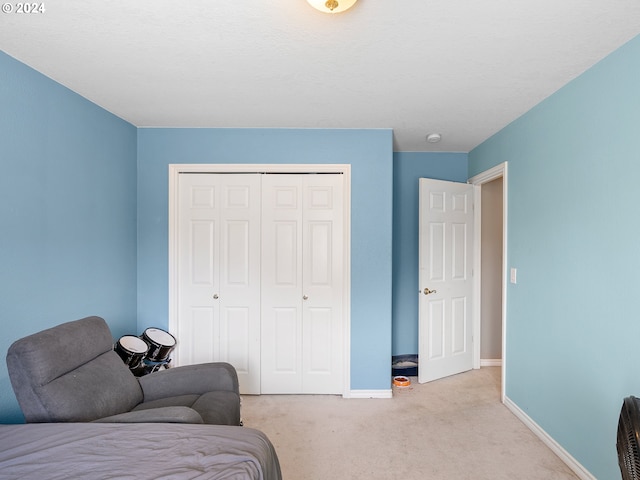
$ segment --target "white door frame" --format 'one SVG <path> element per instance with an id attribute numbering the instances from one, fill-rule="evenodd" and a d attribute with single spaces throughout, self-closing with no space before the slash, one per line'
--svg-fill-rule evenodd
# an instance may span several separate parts
<path id="1" fill-rule="evenodd" d="M 507 278 L 508 264 L 507 260 L 508 204 L 508 163 L 504 162 L 492 168 L 470 178 L 467 182 L 476 186 L 475 191 L 474 213 L 475 225 L 474 248 L 474 290 L 475 296 L 474 307 L 474 369 L 480 368 L 481 352 L 480 346 L 481 328 L 481 198 L 481 186 L 498 178 L 503 177 L 503 189 L 502 193 L 503 209 L 502 227 L 503 231 L 502 270 L 502 357 L 501 380 L 501 400 L 504 404 L 506 388 L 506 369 L 507 365 L 506 350 L 507 308 Z"/>
<path id="2" fill-rule="evenodd" d="M 343 324 L 343 396 L 348 397 L 350 393 L 350 347 L 351 343 L 350 330 L 351 253 L 351 165 L 347 164 L 169 164 L 168 187 L 168 298 L 169 317 L 168 322 L 169 331 L 176 331 L 178 319 L 178 279 L 177 275 L 178 255 L 178 179 L 180 173 L 293 173 L 341 173 L 345 176 L 344 187 L 343 217 L 344 221 L 343 237 L 344 251 L 343 308 L 342 314 Z"/>

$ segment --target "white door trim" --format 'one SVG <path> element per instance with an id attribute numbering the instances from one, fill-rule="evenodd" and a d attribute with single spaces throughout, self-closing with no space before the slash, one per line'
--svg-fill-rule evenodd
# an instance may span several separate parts
<path id="1" fill-rule="evenodd" d="M 502 260 L 503 264 L 502 281 L 502 344 L 501 399 L 504 404 L 505 399 L 507 358 L 506 353 L 507 307 L 507 280 L 508 264 L 507 260 L 508 206 L 508 163 L 504 162 L 492 168 L 470 178 L 467 183 L 475 185 L 475 208 L 474 212 L 475 226 L 474 249 L 474 289 L 475 293 L 474 310 L 474 334 L 476 338 L 474 345 L 474 368 L 480 368 L 481 364 L 480 357 L 481 309 L 481 190 L 481 185 L 501 177 L 503 178 L 503 243 Z"/>
<path id="2" fill-rule="evenodd" d="M 168 302 L 169 314 L 168 325 L 169 331 L 176 331 L 178 315 L 178 280 L 177 276 L 178 246 L 178 180 L 179 174 L 184 172 L 217 173 L 331 173 L 340 173 L 345 174 L 343 211 L 344 225 L 343 233 L 344 253 L 343 310 L 342 314 L 343 324 L 343 376 L 344 380 L 343 391 L 343 396 L 348 397 L 350 393 L 350 352 L 351 338 L 350 334 L 351 250 L 351 165 L 347 164 L 168 164 L 168 244 Z"/>

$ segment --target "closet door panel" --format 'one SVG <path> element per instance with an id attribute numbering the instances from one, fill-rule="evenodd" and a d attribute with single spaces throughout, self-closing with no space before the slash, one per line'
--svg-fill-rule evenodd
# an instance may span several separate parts
<path id="1" fill-rule="evenodd" d="M 259 393 L 260 371 L 260 176 L 228 174 L 181 174 L 179 180 L 179 278 L 178 297 L 179 309 L 177 353 L 180 365 L 213 361 L 227 361 L 237 369 L 241 393 Z"/>
<path id="2" fill-rule="evenodd" d="M 277 221 L 273 223 L 274 235 L 274 243 L 272 252 L 274 256 L 273 263 L 273 282 L 279 286 L 291 286 L 295 287 L 298 283 L 299 274 L 298 269 L 299 262 L 297 257 L 298 247 L 298 222 L 294 221 Z"/>
<path id="3" fill-rule="evenodd" d="M 262 372 L 261 389 L 262 393 L 301 393 L 302 373 L 301 343 L 302 337 L 302 253 L 301 190 L 302 186 L 298 175 L 264 175 L 262 182 L 262 298 L 261 320 L 262 326 Z"/>
<path id="4" fill-rule="evenodd" d="M 180 353 L 179 360 L 180 364 L 184 364 L 205 363 L 214 361 L 212 343 L 219 336 L 214 330 L 216 326 L 214 319 L 215 314 L 213 307 L 192 307 L 187 310 L 187 315 L 181 318 L 180 330 L 186 332 L 197 331 L 199 335 L 183 335 L 183 339 L 179 340 L 180 348 L 178 351 Z"/>
<path id="5" fill-rule="evenodd" d="M 179 225 L 178 240 L 179 244 L 178 283 L 179 320 L 178 331 L 174 332 L 178 341 L 175 353 L 178 365 L 215 361 L 219 346 L 218 310 L 212 300 L 212 292 L 219 290 L 219 219 L 220 189 L 218 185 L 191 175 L 181 175 L 179 179 Z"/>
<path id="6" fill-rule="evenodd" d="M 226 308 L 222 315 L 220 327 L 221 331 L 221 338 L 226 340 L 220 345 L 221 357 L 224 358 L 236 368 L 239 376 L 248 375 L 252 371 L 250 346 L 251 332 L 251 322 L 250 309 L 245 307 L 233 307 Z"/>
<path id="7" fill-rule="evenodd" d="M 303 205 L 303 362 L 304 368 L 302 393 L 334 394 L 342 392 L 343 350 L 342 318 L 343 286 L 343 176 L 338 174 L 327 175 L 307 175 L 303 177 L 304 186 Z"/>
<path id="8" fill-rule="evenodd" d="M 304 350 L 307 357 L 305 364 L 307 365 L 306 375 L 330 374 L 332 370 L 331 360 L 332 342 L 332 313 L 331 309 L 325 308 L 310 308 L 308 312 L 308 324 L 310 330 Z"/>
<path id="9" fill-rule="evenodd" d="M 221 185 L 221 198 L 220 221 L 221 225 L 220 246 L 220 287 L 217 300 L 220 314 L 220 329 L 219 360 L 232 364 L 237 370 L 241 394 L 260 394 L 260 378 L 261 372 L 260 353 L 260 260 L 261 226 L 261 176 L 257 174 L 219 174 Z"/>

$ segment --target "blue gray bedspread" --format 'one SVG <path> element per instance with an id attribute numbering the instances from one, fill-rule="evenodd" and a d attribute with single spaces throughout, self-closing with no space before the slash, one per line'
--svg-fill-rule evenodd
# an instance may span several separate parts
<path id="1" fill-rule="evenodd" d="M 281 480 L 280 466 L 273 446 L 264 433 L 250 428 L 227 426 L 179 424 L 46 423 L 42 424 L 0 425 L 0 479 L 37 479 L 42 480 L 65 479 L 168 479 Z"/>

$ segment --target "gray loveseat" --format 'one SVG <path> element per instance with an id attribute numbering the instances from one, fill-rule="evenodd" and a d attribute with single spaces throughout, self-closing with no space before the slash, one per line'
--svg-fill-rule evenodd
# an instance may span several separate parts
<path id="1" fill-rule="evenodd" d="M 54 422 L 179 423 L 199 423 L 223 425 L 240 425 L 240 400 L 236 370 L 228 363 L 211 363 L 176 367 L 137 378 L 113 349 L 113 339 L 107 324 L 102 318 L 94 316 L 62 324 L 18 340 L 10 346 L 6 358 L 10 380 L 27 423 Z"/>

